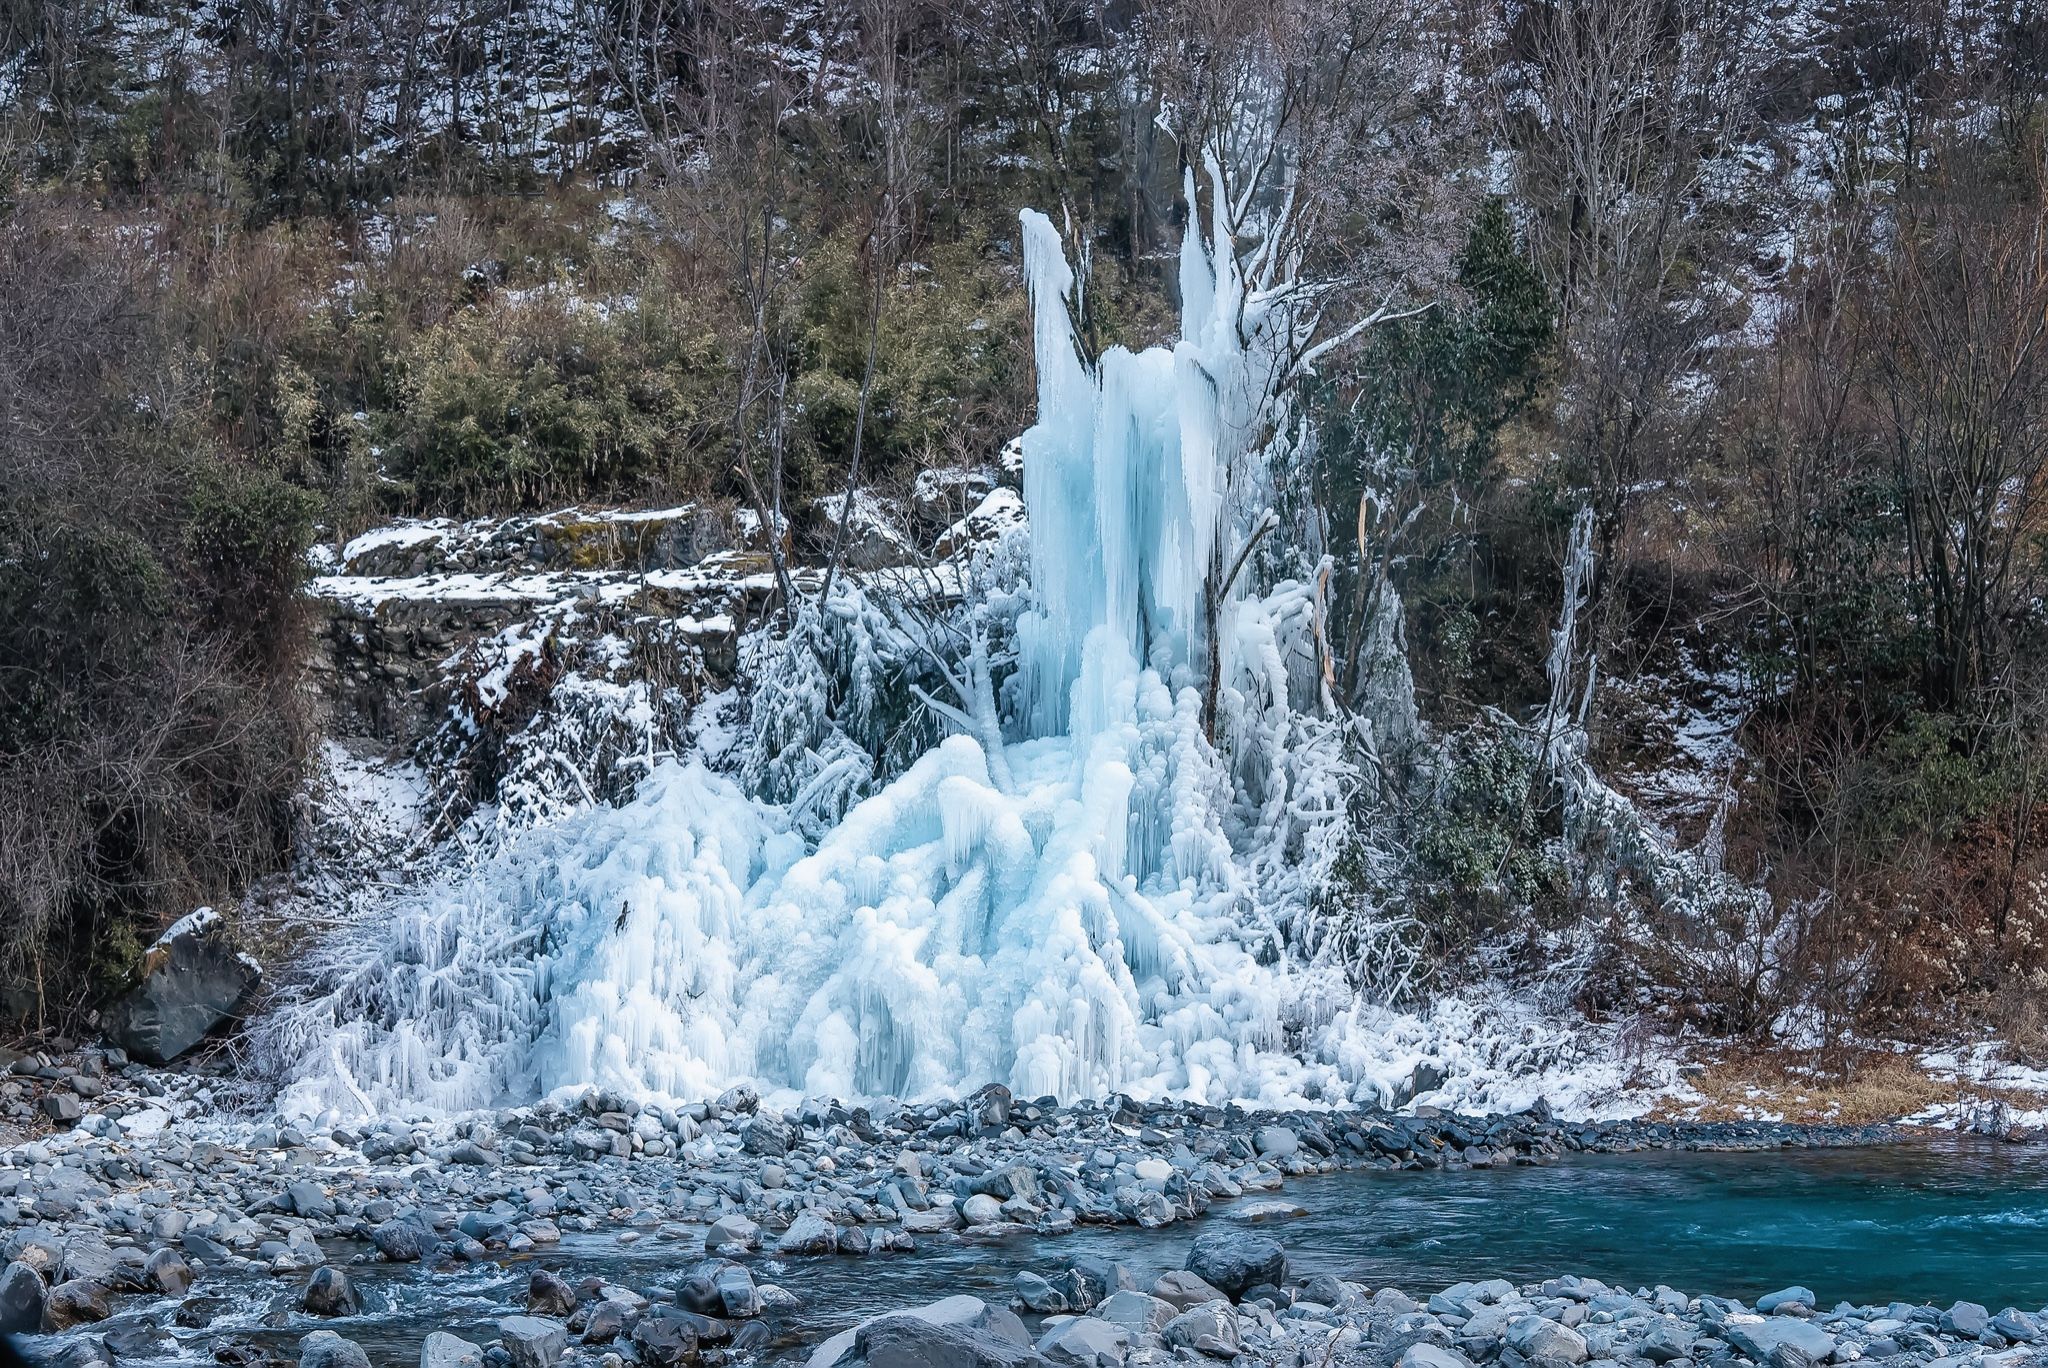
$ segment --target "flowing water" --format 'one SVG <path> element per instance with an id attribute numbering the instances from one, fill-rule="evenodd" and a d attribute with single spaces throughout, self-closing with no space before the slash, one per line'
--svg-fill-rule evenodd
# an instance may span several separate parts
<path id="1" fill-rule="evenodd" d="M 1309 1214 L 1260 1226 L 1284 1243 L 1299 1277 L 1326 1272 L 1420 1295 L 1459 1280 L 1502 1276 L 1522 1283 L 1571 1272 L 1630 1287 L 1657 1284 L 1748 1299 L 1795 1282 L 1815 1289 L 1823 1304 L 1968 1301 L 2038 1310 L 2048 1301 L 2048 1149 L 1955 1141 L 1879 1149 L 1574 1156 L 1553 1166 L 1442 1173 L 1356 1172 L 1293 1182 L 1280 1194 Z M 1082 1253 L 1126 1262 L 1144 1278 L 1181 1264 L 1198 1226 L 1158 1230 L 1087 1227 L 1063 1238 L 1018 1237 L 992 1244 L 927 1240 L 916 1255 L 753 1261 L 756 1279 L 780 1283 L 803 1299 L 804 1309 L 777 1318 L 785 1345 L 812 1340 L 875 1312 L 964 1291 L 1006 1302 L 1017 1270 L 1053 1271 Z M 322 1323 L 295 1311 L 259 1330 L 268 1307 L 292 1304 L 300 1279 L 232 1288 L 210 1333 L 242 1329 L 287 1348 L 309 1329 L 326 1324 L 363 1344 L 380 1366 L 416 1363 L 419 1341 L 433 1328 L 489 1340 L 494 1320 L 522 1295 L 528 1264 L 488 1265 L 454 1275 L 369 1261 L 351 1271 L 368 1304 L 364 1315 Z M 537 1260 L 573 1280 L 594 1274 L 644 1291 L 673 1285 L 700 1250 L 695 1241 L 621 1243 L 613 1233 L 573 1235 Z M 1221 1204 L 1206 1220 L 1228 1221 L 1233 1204 Z"/>

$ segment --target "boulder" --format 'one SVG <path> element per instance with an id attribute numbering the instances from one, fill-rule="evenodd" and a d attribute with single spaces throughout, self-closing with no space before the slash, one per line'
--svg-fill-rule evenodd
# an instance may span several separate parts
<path id="1" fill-rule="evenodd" d="M 1016 1303 L 1031 1313 L 1045 1315 L 1065 1313 L 1073 1309 L 1065 1292 L 1043 1277 L 1028 1271 L 1019 1271 L 1013 1283 Z"/>
<path id="2" fill-rule="evenodd" d="M 388 1220 L 377 1225 L 370 1231 L 370 1239 L 385 1259 L 394 1262 L 419 1262 L 438 1242 L 436 1236 L 417 1220 L 408 1218 Z"/>
<path id="3" fill-rule="evenodd" d="M 1586 1339 L 1575 1330 L 1541 1316 L 1524 1314 L 1508 1323 L 1506 1331 L 1506 1344 L 1525 1359 L 1547 1363 L 1575 1365 L 1585 1362 L 1590 1355 Z"/>
<path id="4" fill-rule="evenodd" d="M 551 1368 L 567 1349 L 568 1339 L 566 1327 L 559 1321 L 544 1317 L 522 1315 L 501 1318 L 497 1326 L 501 1340 L 514 1368 Z"/>
<path id="5" fill-rule="evenodd" d="M 476 1344 L 446 1331 L 436 1331 L 429 1333 L 421 1347 L 419 1368 L 483 1368 L 483 1350 Z"/>
<path id="6" fill-rule="evenodd" d="M 829 1254 L 835 1249 L 837 1232 L 833 1224 L 814 1211 L 804 1211 L 795 1218 L 777 1242 L 776 1251 L 780 1254 Z"/>
<path id="7" fill-rule="evenodd" d="M 151 1254 L 145 1264 L 144 1279 L 150 1290 L 166 1296 L 182 1296 L 192 1286 L 194 1275 L 188 1262 L 175 1249 L 163 1248 Z"/>
<path id="8" fill-rule="evenodd" d="M 17 1260 L 0 1272 L 0 1334 L 34 1333 L 40 1330 L 44 1314 L 45 1286 L 39 1274 L 27 1264 Z"/>
<path id="9" fill-rule="evenodd" d="M 1154 1282 L 1151 1290 L 1153 1295 L 1172 1305 L 1177 1312 L 1224 1297 L 1224 1293 L 1195 1273 L 1178 1269 L 1164 1274 Z"/>
<path id="10" fill-rule="evenodd" d="M 81 1279 L 71 1279 L 49 1289 L 44 1299 L 42 1325 L 46 1332 L 62 1331 L 83 1324 L 107 1320 L 111 1313 L 107 1291 L 98 1284 Z"/>
<path id="11" fill-rule="evenodd" d="M 232 1019 L 262 975 L 258 966 L 233 948 L 220 917 L 205 907 L 178 921 L 145 952 L 137 984 L 113 1003 L 104 1016 L 108 1037 L 132 1057 L 145 1063 L 164 1064 L 189 1050 L 215 1028 Z"/>
<path id="12" fill-rule="evenodd" d="M 1407 1347 L 1401 1354 L 1396 1362 L 1395 1368 L 1472 1368 L 1471 1361 L 1457 1351 L 1425 1342 L 1418 1342 Z"/>
<path id="13" fill-rule="evenodd" d="M 1756 1363 L 1783 1367 L 1793 1355 L 1809 1363 L 1820 1363 L 1831 1357 L 1838 1347 L 1835 1337 L 1811 1321 L 1787 1316 L 1758 1317 L 1729 1316 L 1718 1325 L 1718 1336 Z"/>
<path id="14" fill-rule="evenodd" d="M 1095 1318 L 1122 1327 L 1133 1340 L 1161 1333 L 1166 1325 L 1176 1314 L 1176 1307 L 1163 1299 L 1130 1289 L 1116 1291 L 1095 1307 L 1090 1314 Z"/>
<path id="15" fill-rule="evenodd" d="M 82 1102 L 76 1094 L 66 1090 L 56 1089 L 46 1094 L 40 1103 L 45 1116 L 58 1125 L 70 1125 L 80 1120 L 83 1114 Z"/>
<path id="16" fill-rule="evenodd" d="M 1260 1156 L 1278 1162 L 1293 1156 L 1299 1149 L 1299 1138 L 1293 1129 L 1279 1125 L 1269 1125 L 1258 1130 L 1254 1137 L 1254 1146 Z"/>
<path id="17" fill-rule="evenodd" d="M 739 1319 L 748 1319 L 759 1315 L 763 1309 L 763 1301 L 748 1269 L 738 1264 L 727 1264 L 714 1275 L 720 1313 L 727 1317 Z"/>
<path id="18" fill-rule="evenodd" d="M 1756 1302 L 1756 1311 L 1766 1315 L 1803 1310 L 1811 1311 L 1817 1303 L 1817 1296 L 1811 1289 L 1796 1285 L 1759 1297 Z"/>
<path id="19" fill-rule="evenodd" d="M 961 1215 L 969 1226 L 991 1225 L 1003 1220 L 1002 1204 L 995 1197 L 984 1194 L 977 1194 L 967 1198 L 961 1206 Z"/>
<path id="20" fill-rule="evenodd" d="M 1990 1328 L 1991 1316 L 1989 1309 L 1980 1304 L 1958 1301 L 1941 1314 L 1939 1324 L 1943 1333 L 1962 1338 L 1973 1339 L 1980 1337 Z"/>
<path id="21" fill-rule="evenodd" d="M 301 1304 L 308 1313 L 323 1316 L 352 1315 L 361 1312 L 362 1304 L 345 1271 L 331 1266 L 322 1266 L 314 1271 L 304 1290 Z"/>
<path id="22" fill-rule="evenodd" d="M 1128 1331 L 1119 1325 L 1092 1317 L 1075 1317 L 1059 1324 L 1046 1331 L 1037 1343 L 1037 1351 L 1054 1364 L 1071 1365 L 1075 1368 L 1119 1368 L 1127 1354 L 1131 1337 Z"/>
<path id="23" fill-rule="evenodd" d="M 1204 1233 L 1195 1240 L 1185 1268 L 1235 1300 L 1251 1287 L 1262 1284 L 1283 1285 L 1287 1274 L 1287 1257 L 1279 1243 L 1266 1237 L 1241 1231 L 1219 1230 Z"/>
<path id="24" fill-rule="evenodd" d="M 742 1130 L 742 1148 L 746 1153 L 769 1158 L 780 1158 L 786 1156 L 792 1137 L 790 1127 L 772 1113 L 760 1112 Z"/>
<path id="25" fill-rule="evenodd" d="M 566 1318 L 574 1311 L 577 1303 L 577 1293 L 565 1280 L 547 1269 L 536 1267 L 531 1271 L 526 1297 L 526 1311 L 535 1316 Z"/>
<path id="26" fill-rule="evenodd" d="M 1027 1344 L 1019 1345 L 1006 1336 L 975 1325 L 935 1323 L 913 1314 L 890 1314 L 866 1323 L 856 1331 L 854 1350 L 856 1361 L 878 1368 L 1042 1368 L 1048 1361 Z"/>
<path id="27" fill-rule="evenodd" d="M 692 1323 L 682 1315 L 656 1311 L 641 1318 L 633 1327 L 631 1338 L 641 1361 L 655 1368 L 672 1368 L 694 1357 L 697 1350 L 698 1338 Z"/>
<path id="28" fill-rule="evenodd" d="M 1240 1336 L 1236 1317 L 1227 1304 L 1220 1300 L 1182 1312 L 1167 1324 L 1161 1332 L 1168 1346 L 1187 1349 L 1207 1356 L 1227 1359 L 1236 1357 L 1240 1350 Z"/>
<path id="29" fill-rule="evenodd" d="M 748 1252 L 758 1248 L 761 1240 L 760 1227 L 745 1215 L 734 1213 L 722 1217 L 711 1225 L 706 1234 L 706 1252 L 710 1254 L 728 1254 Z"/>
<path id="30" fill-rule="evenodd" d="M 1043 1364 L 1043 1359 L 1030 1349 L 1031 1341 L 1020 1318 L 1005 1308 L 993 1307 L 974 1296 L 961 1294 L 921 1306 L 870 1318 L 821 1342 L 806 1362 L 806 1368 L 832 1368 L 836 1365 L 852 1363 L 864 1356 L 863 1333 L 886 1320 L 915 1319 L 936 1327 L 958 1331 L 976 1343 L 950 1362 L 954 1368 L 974 1368 L 983 1361 L 978 1355 L 1006 1356 L 1021 1353 L 1030 1363 Z M 901 1346 L 908 1350 L 918 1343 L 916 1336 L 884 1336 L 884 1347 Z M 936 1353 L 939 1347 L 935 1340 L 925 1346 Z"/>
<path id="31" fill-rule="evenodd" d="M 368 1356 L 361 1347 L 330 1330 L 316 1330 L 303 1337 L 299 1345 L 299 1368 L 371 1368 Z"/>

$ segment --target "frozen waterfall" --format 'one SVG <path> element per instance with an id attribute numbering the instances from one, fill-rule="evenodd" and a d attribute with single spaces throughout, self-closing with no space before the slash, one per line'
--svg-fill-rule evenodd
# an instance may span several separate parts
<path id="1" fill-rule="evenodd" d="M 932 1095 L 1001 1080 L 1023 1096 L 1169 1095 L 1273 1101 L 1381 1094 L 1413 1068 L 1419 1045 L 1366 1031 L 1341 975 L 1298 965 L 1262 914 L 1243 846 L 1270 837 L 1280 797 L 1246 790 L 1246 752 L 1284 729 L 1290 694 L 1303 692 L 1278 637 L 1307 619 L 1301 586 L 1278 586 L 1262 599 L 1236 581 L 1222 604 L 1207 601 L 1271 502 L 1270 464 L 1291 438 L 1283 384 L 1307 348 L 1295 292 L 1242 269 L 1218 211 L 1212 233 L 1190 232 L 1182 252 L 1183 327 L 1176 346 L 1082 358 L 1068 316 L 1075 281 L 1052 224 L 1028 211 L 1021 224 L 1035 322 L 1040 414 L 1023 439 L 1034 603 L 1017 621 L 1018 669 L 1001 743 L 959 735 L 936 747 L 807 850 L 783 815 L 696 763 L 659 767 L 633 801 L 518 838 L 478 870 L 406 896 L 371 936 L 351 942 L 332 981 L 273 1025 L 294 1076 L 286 1104 L 299 1111 L 450 1111 L 592 1085 L 683 1101 L 738 1083 L 840 1098 Z M 1202 693 L 1213 650 L 1229 716 L 1258 723 L 1219 747 L 1206 735 Z"/>

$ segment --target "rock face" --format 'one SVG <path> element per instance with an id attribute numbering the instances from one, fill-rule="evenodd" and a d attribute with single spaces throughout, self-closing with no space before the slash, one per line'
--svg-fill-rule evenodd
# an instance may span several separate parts
<path id="1" fill-rule="evenodd" d="M 200 909 L 173 926 L 145 953 L 140 982 L 110 1007 L 106 1019 L 107 1035 L 133 1058 L 160 1065 L 193 1048 L 207 1033 L 231 1018 L 260 979 L 260 968 L 234 951 L 220 918 L 209 909 Z"/>

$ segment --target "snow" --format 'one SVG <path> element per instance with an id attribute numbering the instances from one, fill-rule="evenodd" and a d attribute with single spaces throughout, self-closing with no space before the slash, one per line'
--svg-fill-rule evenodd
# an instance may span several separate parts
<path id="1" fill-rule="evenodd" d="M 221 922 L 220 914 L 210 907 L 200 907 L 180 918 L 162 933 L 148 948 L 146 954 L 169 949 L 173 942 L 185 937 L 205 934 Z"/>

